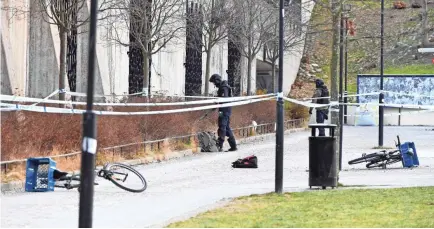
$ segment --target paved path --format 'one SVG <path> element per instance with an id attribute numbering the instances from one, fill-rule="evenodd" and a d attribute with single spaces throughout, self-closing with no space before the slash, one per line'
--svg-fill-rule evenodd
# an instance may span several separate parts
<path id="1" fill-rule="evenodd" d="M 94 217 L 93 227 L 147 227 L 162 226 L 166 223 L 208 208 L 223 199 L 244 195 L 274 191 L 274 175 L 275 151 L 274 140 L 241 145 L 239 152 L 202 154 L 163 163 L 137 167 L 147 178 L 148 188 L 144 193 L 134 194 L 123 191 L 107 181 L 101 181 L 99 186 L 95 186 Z M 345 134 L 343 162 L 343 170 L 340 174 L 340 182 L 346 185 L 365 185 L 377 187 L 426 186 L 434 186 L 434 132 L 426 127 L 385 127 L 385 145 L 394 146 L 393 141 L 399 133 L 402 141 L 415 141 L 421 164 L 420 168 L 404 169 L 397 164 L 388 170 L 375 169 L 367 170 L 363 165 L 349 166 L 347 162 L 365 152 L 374 152 L 371 148 L 377 144 L 377 127 L 344 127 Z M 1 197 L 1 227 L 78 227 L 78 191 L 56 190 L 55 192 L 6 194 Z M 285 140 L 284 191 L 305 191 L 308 187 L 308 139 L 309 131 L 286 135 Z M 233 160 L 256 153 L 259 160 L 259 169 L 232 169 L 230 165 Z"/>

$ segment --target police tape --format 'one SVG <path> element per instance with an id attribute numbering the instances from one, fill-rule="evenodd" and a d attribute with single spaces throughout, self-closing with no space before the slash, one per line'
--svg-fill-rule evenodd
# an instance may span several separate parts
<path id="1" fill-rule="evenodd" d="M 141 95 L 146 95 L 147 92 L 137 92 L 139 93 L 125 94 L 114 94 L 98 95 L 94 95 L 95 98 L 101 98 L 120 97 L 125 97 Z M 167 97 L 175 97 L 184 98 L 188 98 L 207 99 L 212 98 L 214 97 L 206 96 L 195 96 L 177 95 L 160 95 L 158 96 Z M 61 92 L 76 97 L 87 97 L 87 94 L 85 93 L 73 92 L 64 90 L 64 91 Z M 150 96 L 153 97 L 153 95 Z"/>
<path id="2" fill-rule="evenodd" d="M 59 92 L 59 90 L 56 90 L 54 91 L 49 95 L 42 100 L 45 101 L 54 96 L 55 94 L 56 96 Z M 37 102 L 31 105 L 34 106 L 42 102 Z"/>
<path id="3" fill-rule="evenodd" d="M 373 92 L 357 94 L 348 94 L 343 96 L 344 98 L 349 97 L 368 96 L 366 95 L 378 95 L 382 92 L 380 91 L 376 92 Z M 304 98 L 300 99 L 306 101 L 307 101 L 315 99 L 329 98 L 330 100 L 331 96 L 326 96 L 328 97 L 320 97 Z M 337 96 L 340 97 L 340 96 L 341 95 Z"/>
<path id="4" fill-rule="evenodd" d="M 242 101 L 223 103 L 225 104 L 210 105 L 197 107 L 178 109 L 167 110 L 151 111 L 125 112 L 109 111 L 93 110 L 92 112 L 96 114 L 103 115 L 145 115 L 166 114 L 187 112 L 205 110 L 218 108 L 244 105 L 273 99 L 275 97 L 268 97 L 264 98 L 249 99 Z M 73 109 L 41 106 L 37 106 L 16 104 L 4 103 L 0 103 L 0 106 L 6 107 L 6 109 L 0 111 L 27 111 L 47 113 L 70 114 L 82 114 L 86 112 L 86 110 L 77 109 Z"/>
<path id="5" fill-rule="evenodd" d="M 218 98 L 207 100 L 182 102 L 162 103 L 94 103 L 95 105 L 104 106 L 162 106 L 185 105 L 195 105 L 215 103 L 226 102 L 224 106 L 219 106 L 219 105 L 200 107 L 181 109 L 158 111 L 134 112 L 124 112 L 94 111 L 97 113 L 104 115 L 140 115 L 157 114 L 174 113 L 222 107 L 226 107 L 247 104 L 254 100 L 264 97 L 266 98 L 259 101 L 272 99 L 274 94 L 268 94 L 266 95 L 246 96 L 242 97 L 222 98 Z M 340 103 L 336 101 L 332 101 L 327 104 L 317 104 L 315 103 L 302 101 L 287 97 L 283 97 L 283 100 L 311 108 L 330 107 L 335 110 L 339 105 L 356 106 L 368 106 L 366 105 L 393 107 L 398 108 L 421 109 L 427 109 L 429 110 L 434 109 L 434 106 L 424 105 L 401 104 L 357 103 Z M 1 104 L 6 107 L 1 109 L 1 111 L 11 111 L 22 110 L 52 113 L 69 113 L 67 114 L 83 113 L 83 110 L 62 108 L 45 107 L 45 106 L 32 109 L 27 105 L 4 103 Z M 43 103 L 66 104 L 85 105 L 85 102 L 77 102 L 42 99 L 5 95 L 1 95 L 0 100 L 16 102 L 38 102 Z M 282 97 L 281 92 L 276 97 Z M 238 103 L 247 100 L 248 102 Z"/>
<path id="6" fill-rule="evenodd" d="M 287 97 L 282 98 L 286 101 L 297 104 L 302 105 L 311 108 L 327 107 L 340 105 L 339 104 L 337 101 L 331 101 L 330 103 L 326 104 L 319 104 L 310 102 L 306 102 L 302 101 Z"/>
<path id="7" fill-rule="evenodd" d="M 238 97 L 222 98 L 218 98 L 214 97 L 213 99 L 195 101 L 177 102 L 150 103 L 93 103 L 93 105 L 98 106 L 124 106 L 128 107 L 149 106 L 168 106 L 191 105 L 198 105 L 225 102 L 241 101 L 251 99 L 268 97 L 272 98 L 273 94 L 266 94 L 264 95 L 259 95 Z M 5 95 L 0 95 L 0 101 L 19 102 L 27 102 L 40 103 L 53 104 L 76 105 L 86 105 L 86 102 L 65 101 L 35 98 L 17 96 Z"/>

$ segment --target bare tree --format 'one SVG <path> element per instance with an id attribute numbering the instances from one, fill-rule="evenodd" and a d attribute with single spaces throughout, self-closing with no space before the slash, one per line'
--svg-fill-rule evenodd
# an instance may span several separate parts
<path id="1" fill-rule="evenodd" d="M 242 56 L 246 57 L 248 62 L 247 67 L 247 95 L 251 95 L 252 90 L 251 85 L 252 63 L 257 54 L 260 52 L 263 46 L 268 40 L 273 38 L 269 34 L 269 29 L 275 22 L 272 16 L 275 12 L 271 6 L 263 1 L 253 0 L 247 0 L 241 1 L 233 0 L 233 6 L 235 15 L 231 26 L 230 27 L 231 32 L 235 38 L 233 43 L 236 45 Z"/>
<path id="2" fill-rule="evenodd" d="M 421 4 L 422 10 L 421 14 L 422 22 L 421 28 L 422 42 L 421 41 L 423 47 L 430 47 L 434 46 L 434 43 L 431 43 L 429 37 L 429 33 L 430 29 L 428 21 L 428 1 L 426 0 L 420 0 Z"/>
<path id="3" fill-rule="evenodd" d="M 190 14 L 188 19 L 193 27 L 192 31 L 197 31 L 194 36 L 202 36 L 202 43 L 197 47 L 201 47 L 201 52 L 206 53 L 205 82 L 205 95 L 209 94 L 209 82 L 211 63 L 211 57 L 212 49 L 220 42 L 224 40 L 228 37 L 228 29 L 227 25 L 232 21 L 234 11 L 231 4 L 231 0 L 199 0 L 200 6 L 200 12 L 199 17 L 192 17 Z"/>
<path id="4" fill-rule="evenodd" d="M 110 17 L 105 26 L 109 27 L 113 32 L 114 36 L 106 38 L 116 42 L 121 45 L 139 50 L 140 60 L 143 72 L 143 87 L 146 94 L 150 87 L 149 82 L 149 73 L 150 61 L 153 55 L 159 52 L 170 42 L 174 42 L 180 35 L 185 25 L 182 20 L 183 9 L 184 5 L 182 0 L 115 0 L 115 4 L 111 7 L 112 11 Z M 137 92 L 140 88 L 133 88 Z M 129 37 L 124 35 L 129 33 Z"/>
<path id="5" fill-rule="evenodd" d="M 294 53 L 302 53 L 305 37 L 303 30 L 307 25 L 302 21 L 301 14 L 296 14 L 296 9 L 301 11 L 301 7 L 299 3 L 292 2 L 288 10 L 285 11 L 284 34 L 283 40 L 284 42 L 284 52 L 289 54 Z M 265 39 L 269 41 L 265 43 L 266 57 L 271 63 L 272 69 L 272 80 L 273 92 L 276 91 L 277 86 L 276 73 L 276 63 L 279 57 L 279 31 L 278 10 L 276 7 L 275 18 L 275 23 L 269 27 L 269 34 L 272 38 Z"/>

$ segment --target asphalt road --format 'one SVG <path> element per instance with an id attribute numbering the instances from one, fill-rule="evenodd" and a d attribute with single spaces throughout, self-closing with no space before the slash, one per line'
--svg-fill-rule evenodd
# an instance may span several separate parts
<path id="1" fill-rule="evenodd" d="M 93 220 L 93 227 L 160 227 L 171 221 L 182 219 L 215 206 L 223 199 L 245 195 L 274 192 L 275 158 L 275 140 L 240 145 L 239 152 L 208 153 L 156 164 L 135 167 L 147 177 L 148 189 L 143 193 L 136 194 L 123 191 L 107 181 L 99 181 L 100 185 L 95 187 Z M 385 127 L 385 146 L 393 146 L 398 133 L 402 142 L 411 141 L 415 142 L 421 166 L 413 169 L 405 169 L 397 163 L 385 170 L 379 169 L 365 169 L 364 164 L 356 165 L 348 165 L 348 161 L 357 157 L 364 153 L 375 152 L 372 147 L 377 145 L 378 127 L 345 127 L 343 169 L 340 175 L 340 182 L 349 186 L 364 185 L 381 188 L 411 186 L 434 186 L 434 132 L 432 127 Z M 57 189 L 53 192 L 39 193 L 18 193 L 1 195 L 1 227 L 54 227 L 61 228 L 78 226 L 78 209 L 79 195 L 76 190 L 67 190 Z M 308 191 L 308 131 L 285 135 L 284 180 L 284 191 Z M 231 162 L 237 159 L 252 154 L 258 155 L 259 169 L 231 169 Z"/>

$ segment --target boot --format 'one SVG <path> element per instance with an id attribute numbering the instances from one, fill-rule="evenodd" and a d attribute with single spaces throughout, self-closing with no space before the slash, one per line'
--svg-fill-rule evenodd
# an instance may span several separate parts
<path id="1" fill-rule="evenodd" d="M 223 144 L 221 143 L 217 143 L 219 144 L 216 144 L 218 151 L 219 152 L 223 152 Z"/>
<path id="2" fill-rule="evenodd" d="M 228 140 L 230 147 L 231 148 L 227 151 L 236 151 L 238 150 L 237 147 L 236 141 L 234 137 L 230 137 Z"/>

